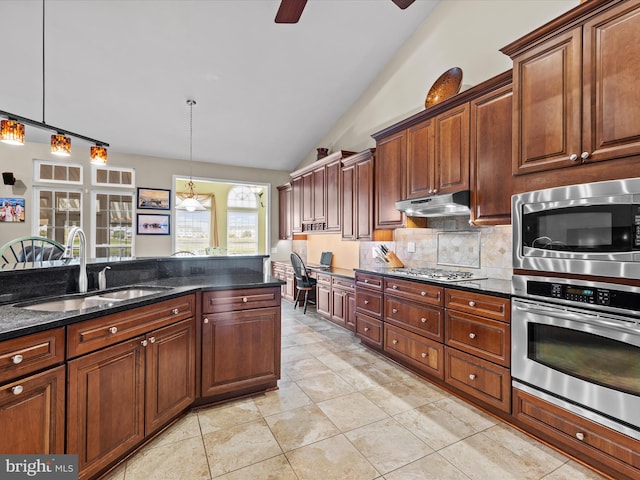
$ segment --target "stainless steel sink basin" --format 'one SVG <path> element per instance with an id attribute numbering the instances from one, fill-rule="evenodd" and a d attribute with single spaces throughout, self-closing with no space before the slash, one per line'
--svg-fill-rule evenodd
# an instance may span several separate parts
<path id="1" fill-rule="evenodd" d="M 56 312 L 81 311 L 90 308 L 105 306 L 111 306 L 121 301 L 130 300 L 163 292 L 171 288 L 163 287 L 151 287 L 137 286 L 108 292 L 98 293 L 94 293 L 88 296 L 66 298 L 19 305 L 15 306 L 29 310 Z"/>

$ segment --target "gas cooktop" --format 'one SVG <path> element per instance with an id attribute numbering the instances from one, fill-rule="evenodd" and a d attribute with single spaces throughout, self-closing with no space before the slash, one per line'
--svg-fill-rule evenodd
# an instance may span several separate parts
<path id="1" fill-rule="evenodd" d="M 425 279 L 446 282 L 456 282 L 463 281 L 484 279 L 485 277 L 477 275 L 472 272 L 459 271 L 430 268 L 396 268 L 391 271 L 394 274 L 421 279 Z"/>

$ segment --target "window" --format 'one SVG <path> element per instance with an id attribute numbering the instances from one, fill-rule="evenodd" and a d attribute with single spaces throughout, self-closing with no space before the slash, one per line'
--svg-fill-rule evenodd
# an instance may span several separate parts
<path id="1" fill-rule="evenodd" d="M 258 227 L 257 196 L 248 186 L 235 186 L 229 192 L 227 202 L 227 254 L 246 255 L 258 254 Z"/>
<path id="2" fill-rule="evenodd" d="M 98 186 L 115 187 L 122 187 L 131 188 L 135 187 L 135 170 L 131 168 L 123 168 L 92 165 L 92 185 Z"/>
<path id="3" fill-rule="evenodd" d="M 176 251 L 189 251 L 195 253 L 204 253 L 210 245 L 210 226 L 211 212 L 208 208 L 203 211 L 195 211 L 191 212 L 184 210 L 176 210 Z"/>
<path id="4" fill-rule="evenodd" d="M 34 160 L 34 182 L 61 183 L 71 185 L 83 185 L 83 165 L 67 163 L 60 163 L 42 160 Z"/>
<path id="5" fill-rule="evenodd" d="M 132 257 L 134 253 L 133 207 L 134 203 L 134 193 L 128 193 L 92 192 L 92 205 L 94 206 L 92 214 L 93 222 L 92 229 L 95 236 L 95 251 L 93 256 L 97 258 L 120 257 Z"/>
<path id="6" fill-rule="evenodd" d="M 77 190 L 55 189 L 44 187 L 34 187 L 35 209 L 33 217 L 32 230 L 36 235 L 52 239 L 61 243 L 66 243 L 67 234 L 72 227 L 82 225 L 82 192 Z"/>

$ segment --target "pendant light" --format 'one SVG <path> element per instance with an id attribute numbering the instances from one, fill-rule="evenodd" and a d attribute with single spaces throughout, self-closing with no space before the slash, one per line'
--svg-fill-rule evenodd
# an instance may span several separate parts
<path id="1" fill-rule="evenodd" d="M 51 136 L 51 153 L 58 156 L 70 156 L 71 152 L 71 140 L 68 136 L 61 134 L 55 134 Z"/>
<path id="2" fill-rule="evenodd" d="M 0 121 L 0 141 L 7 144 L 14 145 L 24 145 L 24 140 L 25 128 L 24 124 L 14 120 L 8 119 Z"/>
<path id="3" fill-rule="evenodd" d="M 99 145 L 95 145 L 90 148 L 91 163 L 96 164 L 103 165 L 107 165 L 107 149 L 103 146 Z"/>
<path id="4" fill-rule="evenodd" d="M 187 186 L 187 193 L 186 198 L 175 208 L 183 209 L 192 212 L 197 210 L 202 212 L 206 208 L 198 201 L 194 183 L 193 184 L 191 173 Z M 190 99 L 186 102 L 190 109 L 190 145 L 189 152 L 190 170 L 192 167 L 193 124 L 193 106 L 197 104 L 194 99 Z"/>

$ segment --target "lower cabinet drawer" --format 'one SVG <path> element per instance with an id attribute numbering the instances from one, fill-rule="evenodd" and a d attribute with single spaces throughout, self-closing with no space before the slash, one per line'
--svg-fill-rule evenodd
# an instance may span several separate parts
<path id="1" fill-rule="evenodd" d="M 447 310 L 446 314 L 445 343 L 449 346 L 456 348 L 465 352 L 506 367 L 510 366 L 511 337 L 510 324 L 465 313 Z"/>
<path id="2" fill-rule="evenodd" d="M 551 438 L 558 444 L 566 446 L 578 452 L 589 463 L 595 461 L 614 471 L 613 477 L 619 479 L 625 478 L 632 479 L 640 478 L 640 442 L 606 427 L 593 422 L 589 420 L 520 390 L 513 388 L 513 415 L 518 421 Z M 595 466 L 602 468 L 600 464 Z"/>
<path id="3" fill-rule="evenodd" d="M 483 402 L 510 413 L 511 409 L 511 377 L 508 369 L 449 347 L 445 347 L 445 381 L 452 386 L 473 396 Z"/>
<path id="4" fill-rule="evenodd" d="M 63 326 L 54 329 L 0 342 L 0 384 L 7 381 L 65 361 L 65 330 Z"/>
<path id="5" fill-rule="evenodd" d="M 380 292 L 374 292 L 361 289 L 356 289 L 356 309 L 360 312 L 372 316 L 381 320 L 383 311 L 383 294 Z"/>
<path id="6" fill-rule="evenodd" d="M 436 341 L 444 342 L 444 326 L 443 309 L 439 307 L 426 305 L 387 295 L 385 297 L 385 321 Z"/>
<path id="7" fill-rule="evenodd" d="M 383 325 L 381 321 L 360 313 L 356 312 L 356 326 L 355 335 L 365 343 L 382 348 L 382 333 Z"/>
<path id="8" fill-rule="evenodd" d="M 279 307 L 281 299 L 280 287 L 263 288 L 205 291 L 202 295 L 202 313 L 213 313 L 271 307 Z"/>
<path id="9" fill-rule="evenodd" d="M 396 358 L 417 367 L 424 372 L 442 379 L 444 378 L 443 359 L 443 345 L 393 325 L 385 324 L 384 329 L 384 351 Z"/>

